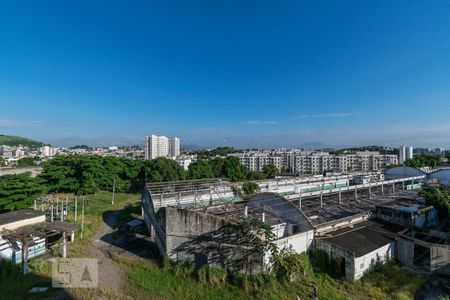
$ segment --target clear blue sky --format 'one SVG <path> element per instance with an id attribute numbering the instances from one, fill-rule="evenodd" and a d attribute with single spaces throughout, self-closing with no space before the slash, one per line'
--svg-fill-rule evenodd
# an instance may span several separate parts
<path id="1" fill-rule="evenodd" d="M 181 136 L 183 143 L 205 146 L 228 145 L 243 147 L 293 146 L 318 142 L 333 146 L 361 145 L 365 144 L 450 146 L 450 1 L 442 1 L 249 1 L 0 1 L 0 133 L 21 135 L 60 145 L 77 143 L 110 144 L 143 143 L 143 136 L 152 133 Z"/>

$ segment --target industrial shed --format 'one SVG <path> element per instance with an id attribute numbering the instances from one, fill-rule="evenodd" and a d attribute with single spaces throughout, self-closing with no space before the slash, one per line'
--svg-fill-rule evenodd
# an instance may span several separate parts
<path id="1" fill-rule="evenodd" d="M 349 227 L 328 233 L 326 236 L 316 238 L 315 242 L 315 246 L 319 249 L 327 253 L 330 260 L 337 269 L 335 271 L 349 280 L 358 280 L 368 271 L 376 265 L 385 262 L 388 258 L 392 258 L 396 257 L 396 244 L 395 235 L 403 230 L 402 227 L 375 220 L 363 222 L 358 224 L 353 227 Z"/>

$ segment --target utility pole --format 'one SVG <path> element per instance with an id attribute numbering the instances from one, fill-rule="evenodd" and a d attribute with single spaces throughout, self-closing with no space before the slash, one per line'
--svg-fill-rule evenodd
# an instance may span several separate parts
<path id="1" fill-rule="evenodd" d="M 81 235 L 80 233 L 81 238 L 83 238 L 84 222 L 84 213 L 85 199 L 83 196 L 82 209 L 81 225 Z"/>
<path id="2" fill-rule="evenodd" d="M 75 206 L 74 219 L 76 223 L 77 220 L 77 197 L 75 197 Z"/>
<path id="3" fill-rule="evenodd" d="M 114 205 L 115 195 L 115 191 L 116 181 L 114 177 L 113 184 L 112 199 L 112 205 Z"/>

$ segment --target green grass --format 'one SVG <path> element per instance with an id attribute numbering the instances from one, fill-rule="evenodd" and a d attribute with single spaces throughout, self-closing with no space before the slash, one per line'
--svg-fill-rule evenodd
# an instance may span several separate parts
<path id="1" fill-rule="evenodd" d="M 307 274 L 300 280 L 289 282 L 281 282 L 274 277 L 268 276 L 256 276 L 252 279 L 228 281 L 227 283 L 214 286 L 204 280 L 197 280 L 192 276 L 188 276 L 183 272 L 174 272 L 166 268 L 161 268 L 158 263 L 147 260 L 133 260 L 115 257 L 114 259 L 127 270 L 127 281 L 130 294 L 135 299 L 261 299 L 295 299 L 297 295 L 302 299 L 312 299 L 315 285 L 318 289 L 320 299 L 400 299 L 413 299 L 415 293 L 424 281 L 425 278 L 404 269 L 392 262 L 377 268 L 355 283 L 333 278 L 323 273 L 315 273 Z"/>
<path id="2" fill-rule="evenodd" d="M 45 259 L 35 258 L 28 263 L 30 272 L 25 276 L 21 276 L 20 265 L 13 265 L 10 270 L 9 266 L 0 265 L 2 269 L 8 268 L 8 274 L 0 278 L 0 299 L 51 299 L 59 295 L 68 293 L 77 299 L 94 299 L 100 295 L 104 295 L 106 299 L 114 297 L 107 291 L 98 291 L 83 289 L 74 289 L 67 291 L 51 288 L 51 263 Z M 91 242 L 91 238 L 102 221 L 103 213 L 109 210 L 115 210 L 121 208 L 127 202 L 140 197 L 140 195 L 132 194 L 116 194 L 116 200 L 114 205 L 111 205 L 111 198 L 112 194 L 109 192 L 100 192 L 96 194 L 86 196 L 86 199 L 91 199 L 90 204 L 85 206 L 85 228 L 83 240 L 79 238 L 79 232 L 77 232 L 75 242 L 69 245 L 69 249 L 68 253 L 69 257 L 76 257 L 84 253 L 86 246 Z M 34 286 L 45 287 L 50 287 L 49 292 L 33 295 L 28 294 L 28 291 Z M 77 201 L 79 205 L 78 209 L 79 217 L 76 222 L 80 225 L 81 207 L 81 201 Z M 70 214 L 68 219 L 73 218 L 73 214 Z"/>
<path id="3" fill-rule="evenodd" d="M 76 234 L 75 245 L 73 246 L 79 245 L 84 246 L 91 243 L 90 239 L 103 221 L 104 214 L 121 208 L 128 202 L 140 198 L 140 194 L 115 193 L 115 200 L 114 204 L 111 204 L 112 196 L 112 192 L 101 191 L 95 194 L 86 196 L 85 213 L 83 236 L 82 239 L 80 234 L 81 230 L 78 230 Z M 77 223 L 81 229 L 82 198 L 79 197 L 78 202 L 78 212 Z M 73 247 L 75 252 L 74 255 L 79 255 L 83 247 Z M 69 221 L 73 221 L 73 214 L 69 214 Z"/>

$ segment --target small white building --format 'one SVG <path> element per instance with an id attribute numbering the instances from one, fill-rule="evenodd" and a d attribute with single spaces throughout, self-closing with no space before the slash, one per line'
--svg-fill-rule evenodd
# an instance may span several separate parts
<path id="1" fill-rule="evenodd" d="M 331 266 L 335 268 L 333 271 L 343 276 L 349 280 L 358 280 L 368 271 L 377 265 L 386 262 L 388 259 L 396 257 L 396 241 L 394 237 L 396 233 L 400 231 L 403 227 L 383 223 L 379 221 L 367 221 L 355 225 L 354 227 L 349 227 L 328 233 L 321 237 L 316 237 L 315 242 L 316 248 L 327 253 L 330 260 Z"/>

